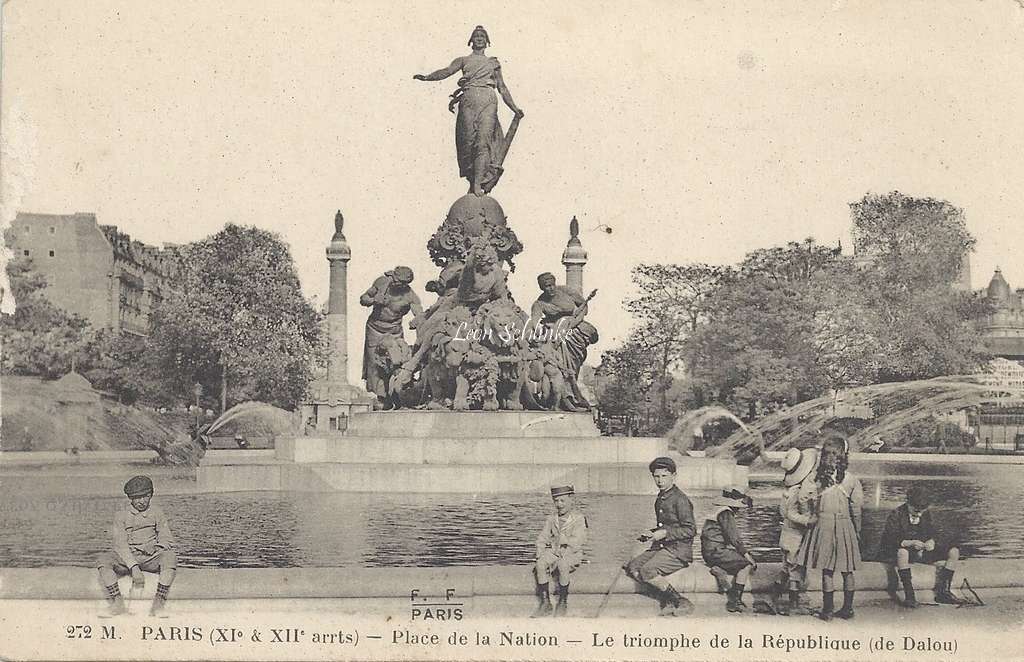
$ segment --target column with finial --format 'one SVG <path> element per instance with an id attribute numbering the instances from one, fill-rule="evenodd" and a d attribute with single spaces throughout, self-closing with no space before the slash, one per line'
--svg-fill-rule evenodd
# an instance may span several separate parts
<path id="1" fill-rule="evenodd" d="M 570 237 L 562 256 L 562 263 L 566 269 L 565 283 L 567 287 L 581 294 L 583 293 L 583 269 L 587 261 L 587 253 L 584 249 L 579 238 L 579 222 L 574 215 L 570 223 Z"/>
<path id="2" fill-rule="evenodd" d="M 351 250 L 343 233 L 344 217 L 339 209 L 335 217 L 335 232 L 325 252 L 330 265 L 327 318 L 329 357 L 327 381 L 331 384 L 348 384 L 347 309 L 347 265 L 351 257 Z"/>

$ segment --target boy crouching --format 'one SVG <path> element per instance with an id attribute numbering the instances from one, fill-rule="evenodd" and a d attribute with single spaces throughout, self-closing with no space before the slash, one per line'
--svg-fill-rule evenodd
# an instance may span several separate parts
<path id="1" fill-rule="evenodd" d="M 111 615 L 125 613 L 125 605 L 118 586 L 118 577 L 131 574 L 133 590 L 143 588 L 145 581 L 142 571 L 159 573 L 157 592 L 150 611 L 150 615 L 158 615 L 164 608 L 168 593 L 176 572 L 177 558 L 173 550 L 174 540 L 166 518 L 159 507 L 151 504 L 153 489 L 152 480 L 145 476 L 135 476 L 125 484 L 124 491 L 129 500 L 125 507 L 116 512 L 112 532 L 114 551 L 102 554 L 97 565 L 101 584 L 105 589 Z"/>
<path id="2" fill-rule="evenodd" d="M 536 589 L 540 604 L 531 617 L 542 617 L 552 613 L 556 616 L 564 616 L 567 611 L 567 600 L 571 574 L 582 564 L 584 544 L 587 538 L 588 524 L 586 518 L 576 507 L 573 486 L 551 487 L 551 495 L 556 513 L 548 516 L 536 543 L 537 550 L 535 567 Z M 550 599 L 550 581 L 556 578 L 557 605 L 553 608 Z"/>
<path id="3" fill-rule="evenodd" d="M 960 561 L 959 549 L 954 545 L 943 551 L 936 546 L 934 525 L 929 511 L 930 497 L 922 487 L 914 486 L 908 491 L 906 503 L 893 510 L 887 519 L 881 541 L 881 556 L 883 560 L 896 566 L 898 576 L 903 585 L 905 596 L 903 605 L 910 608 L 917 607 L 917 602 L 912 577 L 911 562 L 934 563 L 936 567 L 935 601 L 940 604 L 960 605 L 963 601 L 951 593 L 951 583 Z"/>
<path id="4" fill-rule="evenodd" d="M 726 609 L 730 612 L 744 612 L 747 607 L 742 601 L 742 596 L 750 574 L 756 568 L 756 564 L 744 544 L 736 524 L 733 510 L 751 506 L 751 498 L 736 490 L 725 490 L 713 502 L 713 509 L 705 520 L 701 531 L 701 542 L 702 556 L 705 562 L 712 570 L 720 569 L 734 578 L 728 591 Z"/>

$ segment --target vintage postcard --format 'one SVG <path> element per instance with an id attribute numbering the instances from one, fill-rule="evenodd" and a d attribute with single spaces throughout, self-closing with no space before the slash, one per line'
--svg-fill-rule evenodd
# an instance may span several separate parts
<path id="1" fill-rule="evenodd" d="M 0 658 L 14 660 L 1024 660 L 1024 195 L 1024 2 L 1017 0 L 886 2 L 373 2 L 366 0 L 179 2 L 3 0 L 0 28 L 0 116 L 3 241 L 0 298 Z"/>

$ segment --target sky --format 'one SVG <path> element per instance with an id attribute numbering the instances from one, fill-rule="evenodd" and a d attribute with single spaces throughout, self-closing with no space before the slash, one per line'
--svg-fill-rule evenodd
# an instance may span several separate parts
<path id="1" fill-rule="evenodd" d="M 228 221 L 273 230 L 289 243 L 305 294 L 325 302 L 328 282 L 325 253 L 336 209 L 342 210 L 353 255 L 349 268 L 350 357 L 359 357 L 365 313 L 357 298 L 381 272 L 401 263 L 412 267 L 425 304 L 434 300 L 422 287 L 436 273 L 424 246 L 454 200 L 467 191 L 455 162 L 454 119 L 446 105 L 456 79 L 430 83 L 412 80 L 463 56 L 472 26 L 484 24 L 512 95 L 526 113 L 505 164 L 505 174 L 493 193 L 525 246 L 509 285 L 522 306 L 534 300 L 538 272 L 558 272 L 571 216 L 579 217 L 589 259 L 583 286 L 600 290 L 589 315 L 602 334 L 591 360 L 626 337 L 631 323 L 621 304 L 631 291 L 630 268 L 642 262 L 736 263 L 750 250 L 810 237 L 849 248 L 849 204 L 869 192 L 938 197 L 960 206 L 979 245 L 971 258 L 973 287 L 984 287 L 998 265 L 1013 287 L 1024 287 L 1024 194 L 1024 121 L 1024 4 L 1013 0 L 729 3 L 657 2 L 382 3 L 378 2 L 167 2 L 6 0 L 3 7 L 2 132 L 3 221 L 20 211 L 55 213 L 91 212 L 147 244 L 184 243 L 215 233 Z M 505 127 L 512 113 L 501 107 Z"/>

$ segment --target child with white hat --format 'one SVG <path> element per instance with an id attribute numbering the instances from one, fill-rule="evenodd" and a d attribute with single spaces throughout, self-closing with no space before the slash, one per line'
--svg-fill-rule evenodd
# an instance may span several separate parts
<path id="1" fill-rule="evenodd" d="M 796 556 L 803 538 L 808 528 L 816 522 L 817 518 L 807 499 L 801 499 L 801 490 L 804 483 L 813 473 L 817 465 L 818 455 L 816 448 L 799 449 L 790 447 L 782 461 L 782 466 L 784 470 L 783 485 L 784 490 L 780 509 L 783 520 L 780 535 L 779 545 L 783 553 L 783 569 L 776 586 L 775 612 L 781 615 L 806 614 L 811 611 L 800 606 L 800 591 L 806 577 L 806 568 L 797 563 Z M 788 591 L 789 605 L 783 604 L 779 598 L 783 591 Z"/>

